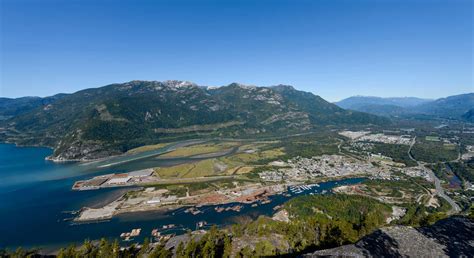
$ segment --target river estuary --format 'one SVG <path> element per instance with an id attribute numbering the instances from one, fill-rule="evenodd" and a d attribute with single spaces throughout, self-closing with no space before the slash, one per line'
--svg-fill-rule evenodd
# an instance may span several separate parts
<path id="1" fill-rule="evenodd" d="M 72 242 L 81 243 L 87 238 L 92 240 L 104 237 L 111 239 L 119 238 L 120 233 L 129 231 L 134 228 L 142 228 L 141 236 L 133 240 L 139 241 L 146 237 L 150 237 L 150 233 L 153 228 L 159 228 L 167 224 L 175 224 L 179 226 L 174 233 L 179 233 L 187 229 L 195 229 L 197 221 L 206 221 L 211 225 L 221 226 L 234 223 L 245 217 L 252 219 L 256 218 L 260 215 L 273 215 L 274 207 L 282 204 L 290 198 L 282 195 L 278 195 L 271 197 L 272 202 L 254 207 L 250 205 L 244 205 L 240 212 L 230 211 L 219 213 L 215 211 L 213 206 L 200 208 L 204 213 L 195 216 L 180 209 L 169 212 L 144 212 L 119 215 L 108 221 L 95 223 L 81 224 L 73 224 L 68 220 L 73 216 L 68 212 L 77 210 L 84 206 L 97 207 L 120 196 L 125 189 L 113 188 L 90 191 L 72 191 L 71 187 L 75 181 L 88 178 L 102 174 L 128 171 L 142 168 L 146 166 L 168 166 L 193 161 L 185 158 L 164 160 L 155 158 L 159 154 L 167 151 L 170 147 L 134 156 L 120 157 L 104 162 L 96 162 L 88 164 L 67 163 L 57 164 L 49 161 L 45 161 L 45 157 L 51 154 L 51 150 L 46 148 L 30 147 L 19 147 L 9 144 L 0 144 L 0 248 L 14 248 L 18 246 L 29 247 L 42 247 L 46 249 L 54 249 Z M 304 191 L 299 194 L 319 194 L 339 185 L 359 183 L 362 179 L 348 179 L 323 183 L 318 187 L 309 191 Z"/>

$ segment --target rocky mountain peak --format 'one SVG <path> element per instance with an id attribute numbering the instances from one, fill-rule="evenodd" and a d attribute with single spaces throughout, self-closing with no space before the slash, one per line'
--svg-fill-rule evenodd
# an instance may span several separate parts
<path id="1" fill-rule="evenodd" d="M 193 82 L 177 80 L 167 80 L 161 83 L 166 86 L 176 88 L 194 87 L 195 87 L 198 85 L 194 83 Z"/>

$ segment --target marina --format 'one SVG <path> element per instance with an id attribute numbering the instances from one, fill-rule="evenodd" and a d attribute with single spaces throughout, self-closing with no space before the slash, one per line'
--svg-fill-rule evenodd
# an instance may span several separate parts
<path id="1" fill-rule="evenodd" d="M 311 191 L 314 189 L 315 189 L 314 193 L 317 193 L 318 189 L 320 186 L 320 185 L 316 183 L 316 184 L 299 185 L 293 186 L 289 186 L 288 188 L 288 192 L 292 194 L 300 194 L 306 192 Z"/>
<path id="2" fill-rule="evenodd" d="M 71 242 L 82 243 L 84 239 L 99 239 L 103 237 L 110 239 L 122 239 L 120 235 L 133 229 L 141 229 L 140 234 L 129 238 L 129 241 L 138 242 L 149 236 L 153 229 L 159 229 L 161 235 L 182 234 L 189 230 L 196 230 L 196 226 L 205 229 L 211 225 L 224 226 L 235 223 L 243 216 L 255 219 L 261 215 L 272 216 L 275 212 L 274 207 L 299 194 L 280 194 L 262 197 L 258 191 L 258 198 L 242 196 L 242 203 L 230 203 L 222 205 L 204 205 L 194 210 L 195 216 L 190 212 L 184 212 L 191 207 L 185 207 L 167 211 L 149 211 L 120 214 L 110 219 L 103 221 L 93 221 L 85 223 L 77 223 L 62 220 L 71 217 L 70 213 L 62 211 L 77 212 L 83 207 L 98 207 L 116 199 L 123 192 L 123 188 L 107 188 L 91 191 L 71 191 L 71 187 L 75 181 L 118 172 L 124 173 L 128 171 L 119 166 L 109 170 L 96 170 L 84 165 L 66 164 L 56 164 L 43 160 L 52 151 L 45 148 L 19 148 L 12 145 L 5 144 L 0 146 L 0 158 L 5 160 L 0 162 L 3 166 L 0 170 L 4 178 L 8 178 L 9 185 L 0 181 L 0 219 L 4 222 L 1 227 L 0 243 L 1 247 L 8 247 L 13 249 L 17 246 L 30 247 L 36 246 L 51 247 L 60 246 Z M 313 186 L 313 190 L 320 192 L 328 191 L 335 186 L 347 184 L 355 184 L 365 179 L 353 178 L 332 182 L 319 183 L 319 187 Z M 41 232 L 46 226 L 49 232 L 38 237 L 23 234 L 22 232 L 36 231 Z M 23 166 L 3 165 L 6 164 L 15 164 L 15 159 L 30 161 Z M 215 207 L 222 207 L 227 212 L 218 212 Z M 16 180 L 17 175 L 22 175 L 21 180 Z"/>
<path id="3" fill-rule="evenodd" d="M 129 241 L 133 240 L 133 237 L 135 237 L 139 236 L 141 232 L 141 228 L 136 228 L 138 229 L 133 229 L 129 232 L 125 232 L 120 234 L 120 238 L 124 239 L 122 240 L 125 241 Z"/>

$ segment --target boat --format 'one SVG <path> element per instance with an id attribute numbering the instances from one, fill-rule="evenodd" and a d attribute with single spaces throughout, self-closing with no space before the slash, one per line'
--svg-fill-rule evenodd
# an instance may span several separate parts
<path id="1" fill-rule="evenodd" d="M 207 222 L 205 221 L 199 221 L 200 222 L 197 222 L 196 226 L 198 227 L 196 228 L 201 228 L 207 225 Z"/>
<path id="2" fill-rule="evenodd" d="M 161 241 L 167 241 L 171 238 L 175 236 L 177 234 L 166 234 L 168 235 L 164 235 L 160 236 L 158 240 Z"/>
<path id="3" fill-rule="evenodd" d="M 186 208 L 185 213 L 191 213 L 192 215 L 196 215 L 202 213 L 202 211 L 201 211 L 195 207 L 192 207 L 187 209 Z"/>
<path id="4" fill-rule="evenodd" d="M 240 211 L 242 207 L 241 205 L 237 205 L 235 206 L 234 206 L 230 209 L 237 212 L 241 212 Z"/>
<path id="5" fill-rule="evenodd" d="M 176 227 L 176 225 L 174 224 L 169 224 L 167 225 L 163 225 L 162 228 L 165 229 L 170 229 Z"/>
<path id="6" fill-rule="evenodd" d="M 124 238 L 126 242 L 127 241 L 131 240 L 131 237 L 139 236 L 141 232 L 141 228 L 136 228 L 138 229 L 132 229 L 132 231 L 130 232 L 125 232 L 120 234 L 120 238 Z"/>
<path id="7" fill-rule="evenodd" d="M 215 211 L 219 213 L 225 210 L 225 208 L 221 207 L 215 207 L 215 209 L 214 207 Z"/>
<path id="8" fill-rule="evenodd" d="M 158 237 L 162 234 L 157 230 L 159 229 L 153 229 L 151 233 L 151 235 L 155 237 Z"/>
<path id="9" fill-rule="evenodd" d="M 138 229 L 132 229 L 131 233 L 130 231 L 130 235 L 131 237 L 135 236 L 139 236 L 141 232 L 141 228 L 136 228 Z"/>

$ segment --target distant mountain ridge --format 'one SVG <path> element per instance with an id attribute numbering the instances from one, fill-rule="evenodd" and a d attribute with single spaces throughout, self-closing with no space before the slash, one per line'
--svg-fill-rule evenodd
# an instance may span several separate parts
<path id="1" fill-rule="evenodd" d="M 471 109 L 464 114 L 462 115 L 464 116 L 462 116 L 464 120 L 474 123 L 474 108 Z"/>
<path id="2" fill-rule="evenodd" d="M 386 119 L 360 112 L 345 110 L 311 93 L 296 90 L 292 86 L 282 85 L 266 87 L 248 86 L 236 83 L 220 87 L 207 87 L 184 81 L 133 81 L 125 83 L 117 83 L 98 88 L 85 89 L 72 94 L 66 94 L 52 101 L 43 103 L 30 110 L 26 110 L 2 122 L 3 129 L 0 133 L 0 140 L 24 144 L 46 145 L 55 148 L 53 158 L 57 160 L 85 160 L 99 158 L 122 153 L 134 147 L 163 141 L 197 137 L 246 137 L 266 135 L 286 135 L 292 133 L 300 133 L 327 126 L 354 124 L 387 123 Z"/>
<path id="3" fill-rule="evenodd" d="M 30 97 L 10 98 L 6 98 L 0 97 L 0 120 L 19 115 L 25 113 L 43 105 L 46 105 L 66 95 L 67 94 L 58 94 L 53 96 L 44 98 L 38 97 Z"/>
<path id="4" fill-rule="evenodd" d="M 472 115 L 468 112 L 474 108 L 474 93 L 467 93 L 434 100 L 407 97 L 403 98 L 390 98 L 370 97 L 358 96 L 345 99 L 335 103 L 337 105 L 343 108 L 363 112 L 384 116 L 404 116 L 423 115 L 430 116 L 434 118 L 441 118 L 459 120 L 472 121 Z"/>
<path id="5" fill-rule="evenodd" d="M 400 107 L 408 107 L 415 106 L 429 102 L 434 101 L 431 99 L 425 99 L 413 97 L 394 97 L 386 98 L 370 96 L 353 96 L 355 97 L 350 97 L 335 103 L 340 107 L 348 109 L 352 109 L 363 106 L 370 105 L 388 105 Z"/>

